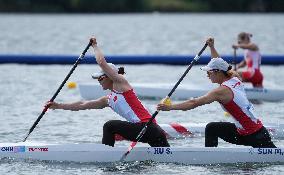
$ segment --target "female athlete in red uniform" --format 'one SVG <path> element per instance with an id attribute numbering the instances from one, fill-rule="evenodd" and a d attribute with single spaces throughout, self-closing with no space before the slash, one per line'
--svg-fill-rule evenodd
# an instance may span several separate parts
<path id="1" fill-rule="evenodd" d="M 92 75 L 92 78 L 98 80 L 104 90 L 111 89 L 111 93 L 98 99 L 89 101 L 81 101 L 67 104 L 52 102 L 48 102 L 47 105 L 49 105 L 51 109 L 60 109 L 76 111 L 80 110 L 93 109 L 101 109 L 107 107 L 109 107 L 115 112 L 125 119 L 127 121 L 115 120 L 111 120 L 105 123 L 103 129 L 103 134 L 102 143 L 107 145 L 114 146 L 115 140 L 115 134 L 118 134 L 128 140 L 134 141 L 142 129 L 151 117 L 151 115 L 142 104 L 136 95 L 133 88 L 123 76 L 124 72 L 124 68 L 118 68 L 114 65 L 110 63 L 107 63 L 102 52 L 97 45 L 96 38 L 92 38 L 92 45 L 94 49 L 97 63 L 101 68 L 101 71 L 99 73 Z M 166 137 L 163 130 L 160 127 L 154 120 L 150 126 L 149 124 L 147 131 L 140 141 L 147 143 L 151 146 L 158 147 L 169 147 Z"/>
<path id="2" fill-rule="evenodd" d="M 234 123 L 226 122 L 212 122 L 207 125 L 205 131 L 205 147 L 214 147 L 218 146 L 218 138 L 221 138 L 227 142 L 235 144 L 256 147 L 275 147 L 267 130 L 258 118 L 259 117 L 255 112 L 252 104 L 248 100 L 246 96 L 243 83 L 235 76 L 237 72 L 231 71 L 232 67 L 220 57 L 214 47 L 214 42 L 213 38 L 210 38 L 206 41 L 210 48 L 212 58 L 208 65 L 200 69 L 207 71 L 207 75 L 212 83 L 219 83 L 219 87 L 210 91 L 204 96 L 176 104 L 166 104 L 162 103 L 158 104 L 157 109 L 165 111 L 174 110 L 189 110 L 205 104 L 211 103 L 215 101 L 220 103 L 224 110 L 230 114 L 234 120 Z"/>
<path id="3" fill-rule="evenodd" d="M 238 44 L 233 44 L 232 48 L 236 49 L 240 48 L 244 49 L 244 60 L 240 62 L 237 66 L 237 69 L 240 68 L 247 66 L 247 70 L 245 71 L 238 71 L 242 78 L 243 82 L 248 82 L 252 83 L 253 87 L 263 87 L 263 75 L 260 70 L 261 58 L 261 54 L 260 54 L 258 46 L 256 44 L 252 43 L 250 39 L 252 36 L 251 34 L 243 32 L 241 32 L 238 36 Z"/>

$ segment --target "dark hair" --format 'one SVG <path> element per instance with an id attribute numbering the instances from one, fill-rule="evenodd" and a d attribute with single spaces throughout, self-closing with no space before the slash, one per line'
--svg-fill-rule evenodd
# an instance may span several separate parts
<path id="1" fill-rule="evenodd" d="M 120 74 L 124 75 L 125 74 L 124 67 L 119 67 L 118 70 L 118 74 Z"/>
<path id="2" fill-rule="evenodd" d="M 231 73 L 232 65 L 229 65 L 228 69 L 226 70 L 228 71 L 223 71 L 222 69 L 222 73 L 226 76 L 231 77 Z"/>
<path id="3" fill-rule="evenodd" d="M 228 71 L 232 69 L 232 65 L 229 65 L 227 72 Z"/>
<path id="4" fill-rule="evenodd" d="M 248 39 L 249 41 L 252 36 L 252 34 L 244 32 L 242 32 L 238 34 L 238 39 L 243 40 Z"/>

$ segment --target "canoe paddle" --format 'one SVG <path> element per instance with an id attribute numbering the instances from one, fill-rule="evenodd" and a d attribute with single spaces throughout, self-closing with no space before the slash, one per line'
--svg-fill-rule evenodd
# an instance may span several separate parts
<path id="1" fill-rule="evenodd" d="M 121 161 L 123 161 L 127 156 L 130 152 L 140 140 L 146 132 L 147 128 L 153 121 L 159 112 L 157 109 L 150 119 L 145 125 L 140 132 L 136 138 L 135 141 L 132 142 L 127 151 L 127 152 L 124 153 L 120 160 Z M 189 66 L 178 81 L 167 96 L 166 98 L 170 98 L 173 93 L 181 82 L 186 75 L 195 63 L 199 60 L 200 56 L 206 48 L 208 44 L 206 43 L 196 56 L 194 58 L 191 62 Z"/>
<path id="2" fill-rule="evenodd" d="M 234 70 L 236 71 L 237 70 L 236 63 L 236 49 L 234 47 L 234 55 L 232 64 L 234 65 Z"/>
<path id="3" fill-rule="evenodd" d="M 92 44 L 92 42 L 90 41 L 82 53 L 78 58 L 74 64 L 72 68 L 63 81 L 53 96 L 53 97 L 48 101 L 53 102 L 65 84 L 77 66 L 82 59 L 84 58 L 85 54 L 89 48 Z M 28 133 L 24 139 L 23 142 L 25 142 L 36 126 L 47 111 L 49 107 L 50 106 L 45 106 L 41 113 L 38 117 L 36 121 L 33 124 Z"/>

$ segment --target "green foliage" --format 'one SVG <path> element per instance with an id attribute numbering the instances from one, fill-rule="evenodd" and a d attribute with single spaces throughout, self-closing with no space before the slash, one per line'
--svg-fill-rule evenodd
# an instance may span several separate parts
<path id="1" fill-rule="evenodd" d="M 145 1 L 148 6 L 148 9 L 151 11 L 158 11 L 177 12 L 175 11 L 184 12 L 195 12 L 206 11 L 209 9 L 208 4 L 207 2 L 203 2 L 202 0 L 147 0 Z"/>
<path id="2" fill-rule="evenodd" d="M 52 13 L 56 12 L 71 13 L 75 12 L 78 13 L 98 13 L 137 12 L 150 12 L 154 11 L 167 12 L 284 12 L 284 0 L 0 0 L 0 12 L 35 12 Z"/>

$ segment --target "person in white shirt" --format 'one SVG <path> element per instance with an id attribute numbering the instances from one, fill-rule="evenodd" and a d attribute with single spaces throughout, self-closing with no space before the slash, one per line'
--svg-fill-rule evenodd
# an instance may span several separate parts
<path id="1" fill-rule="evenodd" d="M 252 34 L 244 32 L 240 32 L 238 36 L 238 43 L 231 46 L 235 49 L 239 49 L 238 48 L 244 49 L 244 60 L 237 64 L 236 68 L 238 69 L 246 66 L 246 70 L 244 71 L 238 71 L 238 72 L 242 78 L 243 83 L 244 82 L 248 82 L 252 83 L 253 87 L 257 87 L 262 88 L 263 86 L 263 75 L 260 69 L 261 61 L 261 55 L 259 49 L 259 48 L 256 44 L 251 42 L 251 40 Z"/>

